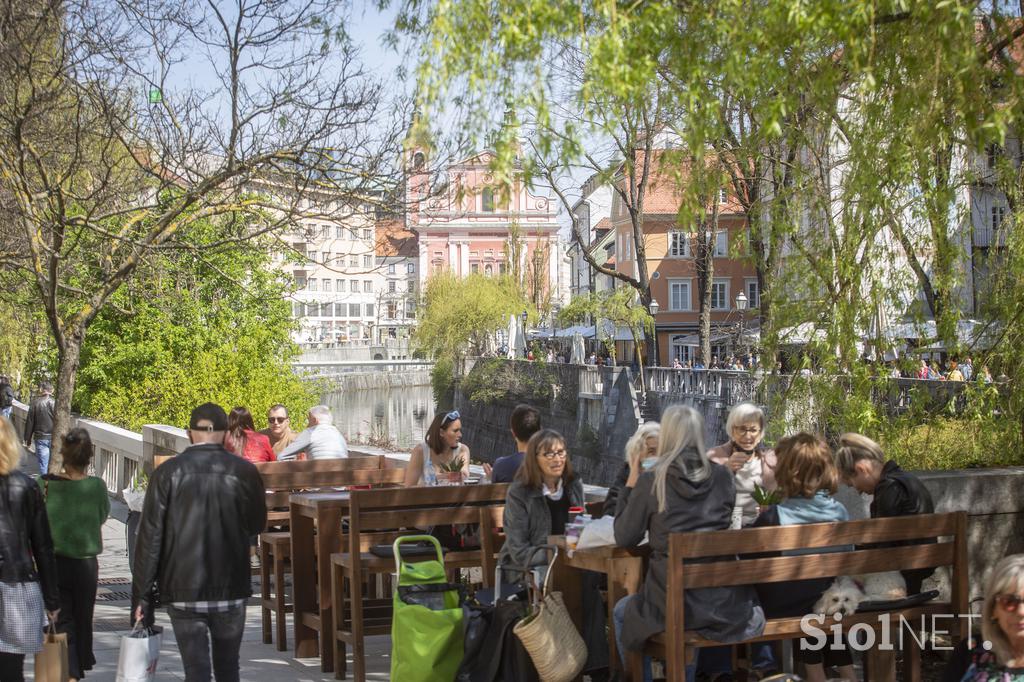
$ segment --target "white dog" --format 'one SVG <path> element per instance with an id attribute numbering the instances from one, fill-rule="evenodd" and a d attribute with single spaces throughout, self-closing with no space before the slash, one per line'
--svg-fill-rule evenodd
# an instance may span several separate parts
<path id="1" fill-rule="evenodd" d="M 907 596 L 905 580 L 897 570 L 892 572 L 873 573 L 860 576 L 841 576 L 825 591 L 814 606 L 813 612 L 830 616 L 838 613 L 844 616 L 854 614 L 862 601 L 871 600 L 871 601 L 900 599 Z"/>

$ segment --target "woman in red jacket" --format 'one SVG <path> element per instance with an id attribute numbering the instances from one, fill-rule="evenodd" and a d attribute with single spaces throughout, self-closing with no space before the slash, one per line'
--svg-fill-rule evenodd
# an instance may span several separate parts
<path id="1" fill-rule="evenodd" d="M 276 461 L 276 456 L 267 436 L 256 432 L 252 416 L 248 409 L 244 407 L 234 407 L 228 415 L 228 431 L 225 437 L 224 446 L 228 451 L 243 457 L 251 462 L 265 462 Z"/>

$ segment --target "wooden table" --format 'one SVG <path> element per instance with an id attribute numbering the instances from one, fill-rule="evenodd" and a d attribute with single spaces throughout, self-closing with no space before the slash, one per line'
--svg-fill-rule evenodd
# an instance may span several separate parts
<path id="1" fill-rule="evenodd" d="M 622 598 L 637 592 L 644 578 L 645 560 L 649 553 L 647 546 L 629 549 L 612 546 L 606 546 L 577 550 L 570 557 L 566 551 L 564 536 L 552 536 L 548 541 L 560 547 L 559 559 L 556 563 L 552 577 L 553 588 L 562 592 L 566 607 L 582 634 L 582 582 L 579 572 L 585 570 L 607 575 L 608 642 L 610 670 L 623 670 L 617 647 L 612 615 L 615 604 Z"/>
<path id="2" fill-rule="evenodd" d="M 341 551 L 341 520 L 349 512 L 349 492 L 314 493 L 298 493 L 290 495 L 291 564 L 294 606 L 294 628 L 295 654 L 296 658 L 320 656 L 322 672 L 334 671 L 333 648 L 326 639 L 333 623 L 331 611 L 330 558 L 332 553 Z"/>

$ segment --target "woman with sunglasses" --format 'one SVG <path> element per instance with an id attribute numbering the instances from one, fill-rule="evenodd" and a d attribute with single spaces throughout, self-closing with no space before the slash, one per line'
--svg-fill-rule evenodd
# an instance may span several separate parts
<path id="1" fill-rule="evenodd" d="M 404 483 L 405 487 L 426 486 L 438 486 L 437 473 L 457 460 L 461 460 L 462 464 L 461 470 L 464 476 L 468 476 L 470 472 L 470 449 L 460 441 L 462 437 L 461 419 L 458 411 L 440 413 L 435 416 L 426 433 L 424 441 L 411 450 Z"/>
<path id="2" fill-rule="evenodd" d="M 548 536 L 564 534 L 570 508 L 584 506 L 583 482 L 573 474 L 565 441 L 561 434 L 551 429 L 543 429 L 532 436 L 528 442 L 523 462 L 507 492 L 503 521 L 506 540 L 498 557 L 507 581 L 515 583 L 526 578 L 510 567 L 543 566 L 548 562 L 544 552 L 535 551 L 538 547 L 548 544 Z"/>
<path id="3" fill-rule="evenodd" d="M 944 682 L 981 682 L 985 681 L 1016 682 L 1024 681 L 1024 555 L 1019 554 L 1006 557 L 997 564 L 987 582 L 981 616 L 980 634 L 975 630 L 970 640 L 965 640 L 954 650 L 943 677 Z"/>

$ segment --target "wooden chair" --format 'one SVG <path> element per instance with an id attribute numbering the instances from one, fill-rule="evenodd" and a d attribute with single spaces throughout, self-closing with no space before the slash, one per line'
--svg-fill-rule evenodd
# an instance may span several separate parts
<path id="1" fill-rule="evenodd" d="M 967 554 L 967 514 L 963 512 L 853 521 L 711 532 L 672 534 L 669 540 L 666 631 L 648 641 L 643 654 L 665 660 L 668 680 L 685 680 L 685 668 L 697 648 L 720 645 L 686 628 L 683 605 L 686 589 L 783 582 L 806 579 L 947 566 L 951 567 L 951 600 L 882 612 L 864 612 L 844 617 L 841 621 L 821 622 L 815 626 L 827 631 L 837 625 L 845 632 L 861 623 L 875 631 L 876 645 L 883 627 L 895 633 L 906 622 L 934 615 L 951 615 L 950 630 L 960 630 L 961 616 L 969 614 Z M 800 618 L 769 618 L 762 635 L 749 642 L 805 637 Z M 867 652 L 868 678 L 874 682 L 888 682 L 894 653 L 880 651 L 876 648 Z M 909 636 L 909 645 L 904 652 L 904 679 L 908 682 L 921 680 L 919 641 Z M 632 653 L 630 663 L 632 680 L 642 679 L 642 656 Z M 800 550 L 800 555 L 764 557 L 764 553 Z M 831 551 L 837 546 L 856 546 L 850 551 Z"/>
<path id="2" fill-rule="evenodd" d="M 404 468 L 383 468 L 386 462 L 385 457 L 376 455 L 345 459 L 272 462 L 257 464 L 267 490 L 268 528 L 287 528 L 289 515 L 287 510 L 281 511 L 281 507 L 287 508 L 289 496 L 296 491 L 362 485 L 399 485 L 404 478 Z M 261 532 L 259 542 L 261 601 L 263 642 L 269 644 L 274 642 L 273 632 L 276 628 L 278 651 L 287 651 L 286 614 L 293 610 L 286 597 L 285 574 L 289 566 L 291 546 L 289 533 L 286 529 Z"/>
<path id="3" fill-rule="evenodd" d="M 368 576 L 393 573 L 396 565 L 392 557 L 379 557 L 367 552 L 366 535 L 391 534 L 391 541 L 400 535 L 421 534 L 417 529 L 446 524 L 464 524 L 488 522 L 480 507 L 503 506 L 508 484 L 435 487 L 394 490 L 353 491 L 350 500 L 348 551 L 331 556 L 332 614 L 333 622 L 330 637 L 334 655 L 336 679 L 344 679 L 346 674 L 345 645 L 352 647 L 354 680 L 365 681 L 365 636 L 391 633 L 392 597 L 374 599 L 363 596 L 361 587 Z M 486 550 L 480 549 L 447 552 L 444 557 L 446 568 L 484 567 Z"/>

